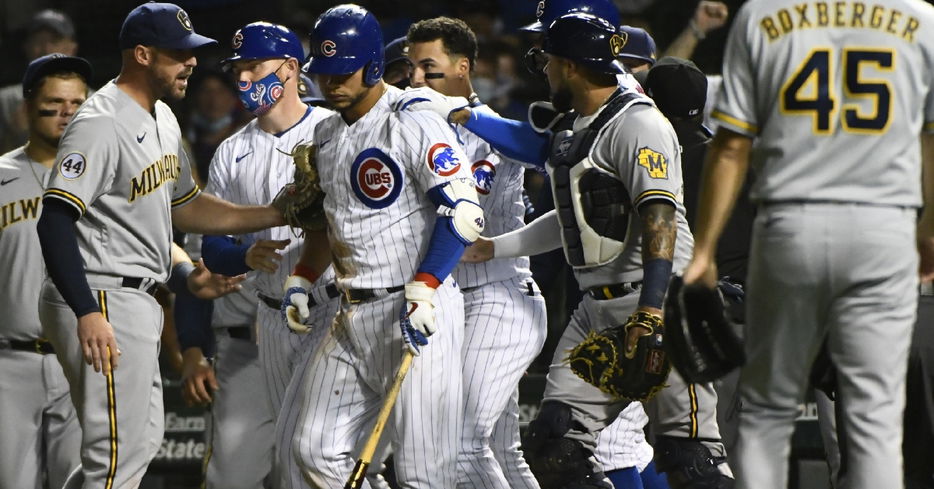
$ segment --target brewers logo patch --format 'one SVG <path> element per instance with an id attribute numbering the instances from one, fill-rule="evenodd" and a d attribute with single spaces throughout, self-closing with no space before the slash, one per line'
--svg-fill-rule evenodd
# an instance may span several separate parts
<path id="1" fill-rule="evenodd" d="M 484 195 L 488 195 L 491 191 L 495 178 L 496 171 L 495 167 L 491 162 L 484 160 L 480 160 L 473 164 L 471 168 L 476 182 L 476 189 L 479 194 Z"/>
<path id="2" fill-rule="evenodd" d="M 177 13 L 177 18 L 183 28 L 189 31 L 193 31 L 193 27 L 187 14 L 184 10 L 179 9 Z"/>
<path id="3" fill-rule="evenodd" d="M 446 143 L 437 143 L 430 148 L 427 155 L 427 163 L 430 170 L 439 175 L 445 177 L 456 174 L 461 169 L 461 164 L 455 153 L 454 149 Z"/>
<path id="4" fill-rule="evenodd" d="M 62 176 L 67 179 L 72 180 L 76 179 L 82 176 L 86 169 L 86 163 L 85 156 L 77 152 L 69 154 L 62 158 L 59 170 Z"/>
<path id="5" fill-rule="evenodd" d="M 622 49 L 626 44 L 628 40 L 628 34 L 623 31 L 623 35 L 615 34 L 610 37 L 609 41 L 611 52 L 614 57 L 619 56 Z"/>
<path id="6" fill-rule="evenodd" d="M 638 156 L 638 165 L 644 167 L 652 179 L 668 179 L 668 161 L 664 155 L 647 147 L 639 149 Z"/>
<path id="7" fill-rule="evenodd" d="M 336 43 L 330 40 L 325 40 L 320 44 L 321 53 L 326 57 L 333 57 L 336 53 Z"/>
<path id="8" fill-rule="evenodd" d="M 361 152 L 352 163 L 350 171 L 350 181 L 352 189 L 357 198 L 368 207 L 375 209 L 382 209 L 392 204 L 398 197 L 403 187 L 403 176 L 399 165 L 381 150 L 374 148 L 370 148 Z"/>

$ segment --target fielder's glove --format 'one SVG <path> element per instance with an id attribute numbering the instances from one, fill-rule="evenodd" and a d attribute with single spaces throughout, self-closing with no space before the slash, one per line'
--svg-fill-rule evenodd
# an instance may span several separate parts
<path id="1" fill-rule="evenodd" d="M 656 395 L 665 385 L 671 366 L 663 346 L 664 328 L 660 317 L 645 312 L 637 311 L 630 316 L 625 324 L 608 328 L 598 333 L 591 332 L 584 341 L 571 350 L 569 360 L 571 370 L 577 375 L 603 392 L 621 398 L 638 401 L 647 401 Z M 633 351 L 626 354 L 628 330 L 637 326 L 647 328 L 649 333 L 640 336 Z"/>
<path id="2" fill-rule="evenodd" d="M 414 281 L 405 285 L 405 305 L 400 314 L 400 325 L 403 339 L 407 348 L 415 355 L 419 355 L 420 347 L 428 344 L 427 338 L 435 332 L 432 298 L 436 290 L 428 286 L 425 282 Z"/>
<path id="3" fill-rule="evenodd" d="M 396 110 L 428 110 L 436 113 L 442 117 L 446 121 L 450 122 L 450 114 L 469 106 L 470 104 L 466 98 L 458 96 L 447 96 L 427 87 L 421 87 L 417 88 L 410 88 L 404 91 L 401 98 L 395 103 Z"/>
<path id="4" fill-rule="evenodd" d="M 312 283 L 307 278 L 297 275 L 290 275 L 285 282 L 284 289 L 284 294 L 281 307 L 281 312 L 287 321 L 290 329 L 296 333 L 305 334 L 312 329 L 303 323 L 310 316 L 308 290 L 312 288 Z"/>
<path id="5" fill-rule="evenodd" d="M 320 187 L 320 180 L 316 165 L 316 146 L 311 144 L 298 144 L 291 154 L 295 167 L 295 171 L 293 181 L 282 188 L 273 200 L 272 205 L 282 213 L 287 224 L 294 228 L 307 229 L 313 231 L 320 231 L 326 228 L 327 222 L 323 209 L 324 193 Z"/>

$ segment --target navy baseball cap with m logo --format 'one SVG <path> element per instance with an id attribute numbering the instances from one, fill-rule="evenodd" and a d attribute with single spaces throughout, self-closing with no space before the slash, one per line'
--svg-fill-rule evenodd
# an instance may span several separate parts
<path id="1" fill-rule="evenodd" d="M 170 49 L 192 49 L 217 42 L 215 40 L 195 33 L 187 13 L 180 7 L 171 3 L 150 2 L 139 6 L 129 13 L 122 26 L 119 37 L 119 43 L 120 49 L 130 49 L 139 45 Z"/>

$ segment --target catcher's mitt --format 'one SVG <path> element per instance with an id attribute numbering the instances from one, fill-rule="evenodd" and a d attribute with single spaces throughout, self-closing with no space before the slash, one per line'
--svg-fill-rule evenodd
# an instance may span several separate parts
<path id="1" fill-rule="evenodd" d="M 598 333 L 590 332 L 584 341 L 571 350 L 569 357 L 570 368 L 575 374 L 604 392 L 620 398 L 645 402 L 655 396 L 665 385 L 671 366 L 663 346 L 664 329 L 661 318 L 651 314 L 639 311 L 632 314 L 624 325 L 613 326 Z M 648 329 L 649 333 L 639 337 L 636 347 L 630 355 L 626 354 L 627 335 L 630 328 L 640 326 Z"/>
<path id="2" fill-rule="evenodd" d="M 323 208 L 324 193 L 320 187 L 315 158 L 316 152 L 316 146 L 312 144 L 298 144 L 291 154 L 295 167 L 295 171 L 293 181 L 282 188 L 273 200 L 272 205 L 282 213 L 288 225 L 294 228 L 313 231 L 320 231 L 326 228 L 327 222 Z"/>

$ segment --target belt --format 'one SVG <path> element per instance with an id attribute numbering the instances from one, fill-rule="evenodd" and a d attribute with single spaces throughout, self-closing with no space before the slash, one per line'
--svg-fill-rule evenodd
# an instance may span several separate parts
<path id="1" fill-rule="evenodd" d="M 615 284 L 604 286 L 590 288 L 587 292 L 591 297 L 597 300 L 607 300 L 622 297 L 639 289 L 642 283 L 640 280 L 636 282 Z"/>
<path id="2" fill-rule="evenodd" d="M 40 339 L 35 340 L 26 341 L 16 340 L 8 340 L 5 342 L 9 344 L 9 349 L 13 350 L 31 352 L 41 354 L 54 354 L 55 352 L 53 347 L 48 340 Z"/>
<path id="3" fill-rule="evenodd" d="M 225 328 L 229 336 L 234 339 L 250 341 L 252 340 L 251 335 L 250 327 L 246 326 L 241 326 L 237 327 L 231 327 Z"/>
<path id="4" fill-rule="evenodd" d="M 343 291 L 343 295 L 347 301 L 352 304 L 395 293 L 404 290 L 404 285 L 385 288 L 367 289 L 346 289 Z"/>
<path id="5" fill-rule="evenodd" d="M 262 294 L 258 294 L 259 299 L 270 308 L 277 310 L 281 309 L 282 304 L 282 300 L 269 297 Z M 338 298 L 341 294 L 334 283 L 332 283 L 327 285 L 324 289 L 329 299 Z M 308 308 L 313 307 L 319 304 L 311 294 L 308 294 Z"/>
<path id="6" fill-rule="evenodd" d="M 153 280 L 134 277 L 122 277 L 121 282 L 122 287 L 133 288 L 143 291 L 150 295 L 153 295 L 158 287 L 158 283 Z"/>

